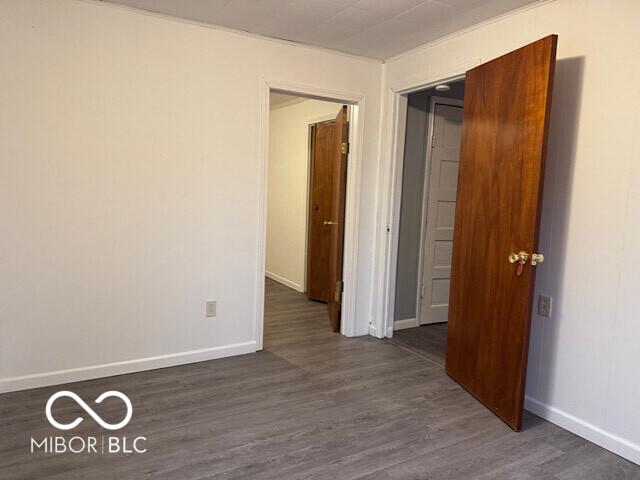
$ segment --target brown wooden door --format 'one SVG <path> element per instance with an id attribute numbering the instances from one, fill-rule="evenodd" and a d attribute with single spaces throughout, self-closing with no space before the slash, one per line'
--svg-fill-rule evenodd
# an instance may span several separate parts
<path id="1" fill-rule="evenodd" d="M 343 256 L 344 228 L 345 212 L 348 139 L 347 107 L 343 106 L 336 118 L 334 124 L 334 143 L 333 152 L 335 164 L 333 179 L 332 200 L 332 211 L 329 225 L 331 233 L 331 238 L 329 262 L 329 286 L 332 290 L 327 303 L 331 326 L 335 332 L 339 331 L 340 325 L 342 290 Z"/>
<path id="2" fill-rule="evenodd" d="M 306 293 L 309 299 L 327 302 L 334 291 L 330 288 L 329 269 L 329 262 L 332 228 L 325 223 L 332 215 L 333 182 L 335 166 L 335 130 L 334 121 L 317 123 L 311 129 L 311 151 L 309 193 L 306 283 Z"/>
<path id="3" fill-rule="evenodd" d="M 552 35 L 470 70 L 466 75 L 463 125 L 455 222 L 446 364 L 446 372 L 516 431 L 521 429 L 528 352 L 535 269 L 531 264 L 531 254 L 537 251 L 547 134 L 556 51 L 557 36 Z M 509 253 L 527 252 L 530 256 L 518 275 L 519 266 L 508 261 Z"/>

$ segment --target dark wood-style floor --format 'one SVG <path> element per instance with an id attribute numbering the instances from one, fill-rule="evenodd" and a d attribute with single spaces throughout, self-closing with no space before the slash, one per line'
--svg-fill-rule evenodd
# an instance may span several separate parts
<path id="1" fill-rule="evenodd" d="M 392 342 L 408 349 L 443 367 L 445 363 L 447 332 L 447 323 L 438 323 L 417 327 L 394 331 Z"/>
<path id="2" fill-rule="evenodd" d="M 48 425 L 44 415 L 45 400 L 61 386 L 0 395 L 0 479 L 118 480 L 163 479 L 186 480 L 221 479 L 447 479 L 640 479 L 640 468 L 546 421 L 527 414 L 524 432 L 514 433 L 444 374 L 440 367 L 403 347 L 369 337 L 348 339 L 330 331 L 324 305 L 307 301 L 303 295 L 268 280 L 265 349 L 260 353 L 164 369 L 65 385 L 88 401 L 109 389 L 120 390 L 130 396 L 135 409 L 131 423 L 116 435 L 146 436 L 148 453 L 136 455 L 29 454 L 29 438 L 62 434 Z M 58 419 L 67 421 L 83 413 L 73 402 L 61 400 L 55 411 Z M 105 435 L 89 417 L 73 431 L 73 435 Z M 121 404 L 114 400 L 112 412 L 106 404 L 95 409 L 104 417 L 118 419 Z"/>

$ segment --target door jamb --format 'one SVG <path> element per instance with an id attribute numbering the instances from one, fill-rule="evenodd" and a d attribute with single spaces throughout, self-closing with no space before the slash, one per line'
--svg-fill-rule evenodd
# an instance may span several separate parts
<path id="1" fill-rule="evenodd" d="M 375 280 L 372 302 L 373 321 L 370 325 L 369 334 L 379 338 L 392 337 L 394 320 L 397 259 L 401 190 L 402 168 L 404 156 L 404 141 L 406 126 L 407 94 L 430 88 L 441 83 L 459 80 L 465 77 L 466 71 L 482 63 L 482 59 L 478 58 L 470 62 L 459 65 L 447 71 L 421 78 L 413 79 L 398 85 L 392 85 L 387 92 L 387 113 L 386 123 L 389 127 L 385 134 L 386 139 L 379 173 L 380 189 L 378 193 L 378 229 L 376 241 Z"/>
<path id="2" fill-rule="evenodd" d="M 350 149 L 348 159 L 345 214 L 345 230 L 343 264 L 343 290 L 340 334 L 347 336 L 354 336 L 356 331 L 355 309 L 356 305 L 356 285 L 358 242 L 359 212 L 362 156 L 362 140 L 364 132 L 365 97 L 362 93 L 328 90 L 323 88 L 262 77 L 259 82 L 260 104 L 260 121 L 258 135 L 258 168 L 259 178 L 257 203 L 258 207 L 256 236 L 258 243 L 256 258 L 256 269 L 254 307 L 254 321 L 253 336 L 257 350 L 263 349 L 265 281 L 267 186 L 269 115 L 270 108 L 269 97 L 271 91 L 321 100 L 327 100 L 348 105 L 349 137 Z"/>
<path id="3" fill-rule="evenodd" d="M 432 160 L 432 144 L 434 132 L 435 116 L 435 108 L 436 104 L 463 107 L 464 103 L 462 100 L 451 98 L 435 96 L 430 96 L 429 109 L 429 113 L 427 125 L 427 137 L 425 157 L 425 166 L 423 182 L 423 193 L 421 203 L 422 212 L 421 210 L 420 238 L 418 260 L 418 280 L 416 294 L 416 327 L 421 326 L 423 302 L 423 299 L 421 295 L 424 276 L 425 246 L 427 225 L 430 220 L 428 217 L 428 202 L 430 186 L 430 179 Z"/>

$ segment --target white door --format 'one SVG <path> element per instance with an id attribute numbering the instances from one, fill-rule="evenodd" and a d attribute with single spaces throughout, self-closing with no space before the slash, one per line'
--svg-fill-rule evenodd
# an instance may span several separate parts
<path id="1" fill-rule="evenodd" d="M 426 213 L 422 254 L 423 262 L 421 283 L 419 292 L 420 324 L 446 322 L 448 318 L 448 308 L 455 209 L 463 112 L 462 101 L 439 98 L 433 98 L 431 102 L 430 137 L 430 147 L 427 152 L 427 164 L 428 168 L 425 185 Z"/>

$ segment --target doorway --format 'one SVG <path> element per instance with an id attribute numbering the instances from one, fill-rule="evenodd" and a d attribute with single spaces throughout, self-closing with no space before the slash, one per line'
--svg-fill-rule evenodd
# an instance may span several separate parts
<path id="1" fill-rule="evenodd" d="M 309 177 L 308 186 L 307 226 L 306 285 L 306 294 L 309 299 L 329 304 L 342 293 L 342 267 L 344 227 L 344 199 L 346 192 L 346 156 L 348 152 L 348 131 L 347 106 L 341 106 L 338 112 L 331 115 L 329 119 L 309 125 Z M 339 330 L 339 314 L 330 318 L 335 332 Z"/>
<path id="2" fill-rule="evenodd" d="M 343 284 L 342 268 L 344 252 L 345 213 L 349 132 L 349 108 L 342 103 L 276 92 L 269 96 L 269 141 L 267 177 L 264 302 L 265 318 L 273 318 L 272 313 L 284 297 L 295 302 L 297 297 L 304 298 L 309 311 L 313 310 L 317 319 L 317 307 L 311 305 L 312 301 L 325 303 L 325 327 L 330 331 L 340 331 L 342 288 L 338 291 L 334 286 Z M 306 313 L 300 312 L 303 319 Z"/>
<path id="3" fill-rule="evenodd" d="M 409 94 L 406 125 L 403 171 L 394 320 L 394 341 L 399 343 L 443 367 L 445 360 L 451 263 L 463 109 L 464 78 Z"/>
<path id="4" fill-rule="evenodd" d="M 445 372 L 514 430 L 521 430 L 536 266 L 544 261 L 544 255 L 537 251 L 545 161 L 557 40 L 557 36 L 551 35 L 468 70 L 464 73 L 465 89 L 455 204 L 441 210 L 435 205 L 453 202 L 439 197 L 426 202 L 427 222 L 421 247 L 425 253 L 420 280 L 431 295 L 426 301 L 415 303 L 423 310 L 413 319 L 405 319 L 418 325 L 425 317 L 429 321 L 448 320 L 444 364 Z M 453 239 L 450 260 L 425 239 L 439 229 L 450 231 Z M 406 104 L 401 97 L 420 89 L 414 88 L 395 95 L 393 107 L 399 113 Z M 391 147 L 393 160 L 401 165 L 399 141 L 400 135 L 396 134 Z M 401 287 L 401 279 L 390 269 L 388 285 Z M 395 306 L 398 290 L 388 289 L 387 294 L 390 306 Z M 451 273 L 450 279 L 434 271 L 434 263 Z M 397 257 L 390 266 L 400 265 L 400 248 L 389 255 Z M 438 192 L 442 178 L 441 171 L 433 178 Z M 388 337 L 395 336 L 386 316 L 386 332 Z M 397 120 L 393 132 L 402 130 L 403 120 Z M 393 323 L 393 327 L 412 326 Z M 438 159 L 432 156 L 431 163 L 438 163 Z"/>

